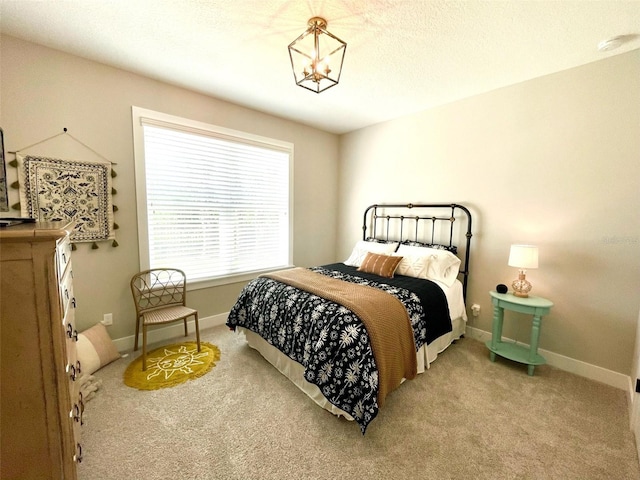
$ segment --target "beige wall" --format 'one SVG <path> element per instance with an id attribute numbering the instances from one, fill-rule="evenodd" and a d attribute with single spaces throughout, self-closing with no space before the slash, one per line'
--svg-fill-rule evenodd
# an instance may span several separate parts
<path id="1" fill-rule="evenodd" d="M 78 326 L 82 330 L 101 320 L 103 313 L 113 313 L 114 325 L 108 328 L 113 339 L 129 336 L 134 332 L 134 311 L 129 289 L 129 279 L 139 268 L 131 110 L 132 105 L 294 143 L 294 263 L 304 266 L 333 262 L 335 256 L 335 243 L 337 216 L 337 199 L 338 137 L 334 135 L 136 75 L 10 37 L 1 36 L 0 123 L 4 131 L 6 149 L 11 151 L 30 145 L 60 132 L 66 127 L 72 135 L 109 160 L 117 163 L 114 202 L 119 208 L 116 214 L 118 248 L 102 242 L 98 250 L 91 250 L 88 244 L 80 244 L 73 257 Z M 204 317 L 229 311 L 243 283 L 190 292 L 189 302 Z M 65 136 L 25 151 L 29 153 L 89 160 L 94 155 Z M 10 204 L 18 202 L 17 191 L 11 191 Z M 10 181 L 15 180 L 15 169 L 9 168 Z"/>
<path id="2" fill-rule="evenodd" d="M 354 241 L 359 239 L 363 208 L 375 202 L 457 202 L 467 204 L 475 215 L 469 301 L 483 306 L 480 318 L 469 321 L 471 326 L 490 332 L 491 312 L 488 290 L 515 278 L 515 270 L 506 265 L 510 243 L 529 242 L 540 245 L 540 268 L 527 272 L 536 293 L 556 302 L 551 315 L 543 320 L 541 348 L 628 375 L 631 371 L 640 291 L 640 58 L 637 51 L 478 96 L 348 134 L 339 138 L 331 134 L 3 35 L 1 39 L 0 118 L 8 151 L 29 145 L 67 128 L 74 136 L 117 164 L 115 181 L 119 248 L 103 244 L 98 251 L 81 244 L 73 256 L 80 328 L 87 328 L 109 312 L 114 313 L 113 339 L 133 334 L 133 311 L 127 281 L 138 268 L 138 254 L 131 119 L 131 105 L 139 106 L 295 143 L 294 264 L 308 266 L 346 258 Z M 242 287 L 242 283 L 192 292 L 190 301 L 205 317 L 228 311 Z M 88 152 L 63 137 L 27 152 L 87 159 Z M 528 343 L 528 323 L 507 322 L 505 334 Z M 15 190 L 9 201 L 17 202 Z"/>
<path id="3" fill-rule="evenodd" d="M 455 202 L 469 205 L 475 217 L 468 302 L 482 305 L 482 315 L 468 325 L 491 332 L 492 310 L 488 293 L 498 283 L 510 284 L 518 273 L 507 265 L 510 244 L 527 242 L 540 245 L 540 266 L 526 275 L 535 287 L 533 293 L 551 299 L 556 305 L 543 321 L 540 346 L 544 349 L 627 375 L 630 375 L 640 300 L 640 52 L 636 51 L 505 88 L 347 134 L 341 138 L 339 193 L 339 256 L 345 258 L 360 235 L 361 212 L 368 204 L 384 202 Z M 520 322 L 505 322 L 505 334 L 528 344 L 530 323 L 527 316 Z"/>

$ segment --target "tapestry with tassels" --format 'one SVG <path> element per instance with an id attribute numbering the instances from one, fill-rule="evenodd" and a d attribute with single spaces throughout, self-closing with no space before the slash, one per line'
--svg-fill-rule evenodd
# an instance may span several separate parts
<path id="1" fill-rule="evenodd" d="M 114 207 L 112 201 L 112 171 L 110 163 L 100 163 L 64 160 L 16 153 L 21 215 L 41 221 L 73 221 L 75 226 L 71 236 L 71 242 L 94 242 L 93 248 L 98 248 L 95 242 L 111 240 L 116 247 L 114 228 Z"/>

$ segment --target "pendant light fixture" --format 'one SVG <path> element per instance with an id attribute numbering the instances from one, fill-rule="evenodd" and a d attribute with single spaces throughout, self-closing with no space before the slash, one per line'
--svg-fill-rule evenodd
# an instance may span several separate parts
<path id="1" fill-rule="evenodd" d="M 320 17 L 313 17 L 308 22 L 308 29 L 297 38 L 288 46 L 294 77 L 296 84 L 315 93 L 319 93 L 335 85 L 339 82 L 347 44 L 326 30 L 327 24 L 326 20 Z"/>

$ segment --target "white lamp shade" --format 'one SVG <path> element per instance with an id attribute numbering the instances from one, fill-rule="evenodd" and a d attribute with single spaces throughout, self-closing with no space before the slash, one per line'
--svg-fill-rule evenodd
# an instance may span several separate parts
<path id="1" fill-rule="evenodd" d="M 515 267 L 523 269 L 536 268 L 538 267 L 538 247 L 533 245 L 511 245 L 508 263 L 509 266 Z"/>

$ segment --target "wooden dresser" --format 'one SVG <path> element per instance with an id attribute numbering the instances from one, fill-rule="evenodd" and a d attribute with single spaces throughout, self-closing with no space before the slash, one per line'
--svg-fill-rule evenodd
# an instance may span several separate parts
<path id="1" fill-rule="evenodd" d="M 73 294 L 70 234 L 71 224 L 40 222 L 0 228 L 0 476 L 3 480 L 54 479 L 73 480 L 77 478 L 76 463 L 81 461 L 80 428 L 82 422 L 83 406 L 78 380 L 81 366 L 76 357 L 75 299 Z"/>

